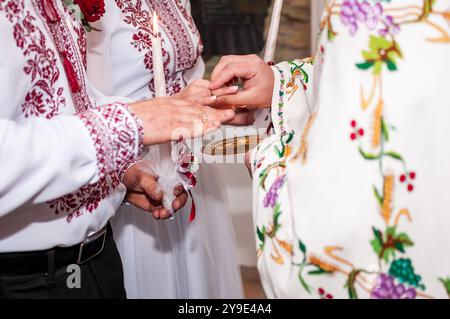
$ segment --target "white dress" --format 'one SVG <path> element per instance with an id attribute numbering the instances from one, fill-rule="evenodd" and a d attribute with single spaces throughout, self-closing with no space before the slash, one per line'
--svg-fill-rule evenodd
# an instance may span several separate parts
<path id="1" fill-rule="evenodd" d="M 298 60 L 282 63 L 274 67 L 275 81 L 272 109 L 275 134 L 263 141 L 253 153 L 254 187 L 254 216 L 258 247 L 258 266 L 265 291 L 270 298 L 444 298 L 450 297 L 450 223 L 448 187 L 450 176 L 450 146 L 448 142 L 450 111 L 450 0 L 397 0 L 372 2 L 355 0 L 351 1 L 329 1 L 324 15 L 318 52 L 314 60 Z"/>
<path id="2" fill-rule="evenodd" d="M 201 165 L 198 177 L 199 182 L 193 192 L 196 208 L 196 218 L 192 223 L 188 221 L 191 205 L 190 200 L 184 209 L 178 213 L 174 220 L 156 221 L 149 214 L 131 206 L 123 206 L 118 212 L 113 222 L 115 239 L 121 255 L 124 267 L 126 289 L 129 298 L 243 298 L 241 278 L 235 254 L 235 241 L 230 217 L 226 209 L 226 199 L 225 190 L 215 169 L 209 165 Z M 154 10 L 158 14 L 163 44 L 168 94 L 177 93 L 188 83 L 203 76 L 204 66 L 200 56 L 202 48 L 198 32 L 192 20 L 188 1 L 118 1 L 107 1 L 105 17 L 95 26 L 102 32 L 90 32 L 89 37 L 88 70 L 91 81 L 104 93 L 125 96 L 134 100 L 153 98 L 153 79 L 151 63 L 151 18 Z"/>

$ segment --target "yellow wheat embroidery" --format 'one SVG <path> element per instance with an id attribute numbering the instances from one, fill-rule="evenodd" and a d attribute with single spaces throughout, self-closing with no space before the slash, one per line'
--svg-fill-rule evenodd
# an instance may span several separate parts
<path id="1" fill-rule="evenodd" d="M 384 177 L 384 196 L 382 206 L 382 210 L 381 214 L 387 226 L 389 223 L 392 211 L 391 203 L 392 203 L 393 196 L 394 180 L 394 176 L 392 175 L 388 175 Z"/>
<path id="2" fill-rule="evenodd" d="M 380 144 L 381 133 L 382 125 L 382 116 L 383 108 L 384 104 L 382 100 L 380 100 L 376 108 L 374 115 L 374 121 L 372 145 L 374 147 L 378 147 Z"/>
<path id="3" fill-rule="evenodd" d="M 338 267 L 330 263 L 324 261 L 314 255 L 310 255 L 308 259 L 311 264 L 315 265 L 328 272 L 331 273 L 335 272 L 339 270 Z"/>
<path id="4" fill-rule="evenodd" d="M 296 154 L 292 160 L 292 162 L 294 162 L 301 158 L 301 163 L 304 164 L 306 163 L 308 150 L 308 136 L 309 132 L 315 121 L 317 114 L 318 113 L 313 113 L 308 120 L 308 121 L 303 131 L 301 138 L 300 145 L 299 149 Z"/>
<path id="5" fill-rule="evenodd" d="M 398 226 L 400 218 L 400 217 L 405 216 L 409 222 L 412 222 L 412 218 L 410 213 L 408 209 L 401 209 L 397 214 L 395 218 L 394 225 L 394 226 Z"/>

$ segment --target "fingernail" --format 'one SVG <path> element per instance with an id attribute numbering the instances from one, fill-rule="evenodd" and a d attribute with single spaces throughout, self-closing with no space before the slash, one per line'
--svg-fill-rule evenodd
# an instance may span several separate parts
<path id="1" fill-rule="evenodd" d="M 230 91 L 231 91 L 235 92 L 239 90 L 239 86 L 231 86 L 229 87 Z"/>
<path id="2" fill-rule="evenodd" d="M 234 111 L 230 110 L 226 110 L 225 113 L 225 114 L 227 117 L 231 117 L 235 115 Z"/>
<path id="3" fill-rule="evenodd" d="M 217 96 L 213 95 L 215 96 L 211 96 L 209 99 L 213 102 L 215 102 L 217 100 Z"/>

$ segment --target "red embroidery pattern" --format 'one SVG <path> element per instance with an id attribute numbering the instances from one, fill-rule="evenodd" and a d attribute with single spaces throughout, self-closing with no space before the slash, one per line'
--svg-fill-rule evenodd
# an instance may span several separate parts
<path id="1" fill-rule="evenodd" d="M 25 99 L 21 106 L 22 112 L 27 119 L 29 116 L 42 117 L 49 119 L 59 113 L 60 109 L 66 107 L 66 101 L 63 95 L 63 87 L 55 87 L 60 75 L 57 65 L 57 55 L 52 49 L 48 48 L 46 38 L 42 31 L 35 26 L 35 18 L 31 15 L 30 11 L 25 9 L 24 5 L 24 1 L 10 1 L 0 0 L 0 11 L 4 12 L 7 18 L 13 25 L 14 33 L 14 37 L 16 44 L 22 51 L 26 59 L 26 64 L 23 69 L 25 73 L 31 77 L 31 90 L 26 94 Z"/>
<path id="2" fill-rule="evenodd" d="M 84 43 L 84 46 L 79 47 L 79 51 L 71 33 L 65 18 L 66 12 L 61 12 L 59 7 L 54 0 L 33 0 L 34 4 L 38 11 L 47 21 L 46 25 L 51 36 L 52 36 L 54 44 L 60 54 L 71 89 L 72 98 L 77 112 L 82 112 L 92 108 L 91 102 L 87 93 L 85 79 L 84 75 L 86 70 L 84 61 L 86 57 L 80 56 L 86 49 L 86 40 L 81 39 L 81 43 Z M 49 7 L 51 7 L 52 14 L 57 16 L 49 16 Z M 47 8 L 43 8 L 43 2 L 47 2 Z"/>
<path id="3" fill-rule="evenodd" d="M 99 206 L 101 201 L 107 197 L 120 183 L 117 173 L 107 174 L 115 168 L 120 169 L 140 151 L 143 137 L 143 131 L 142 127 L 133 114 L 123 106 L 117 104 L 115 108 L 110 106 L 103 109 L 83 113 L 80 117 L 90 131 L 97 151 L 100 180 L 95 184 L 86 186 L 74 193 L 48 203 L 50 208 L 57 214 L 67 213 L 67 223 L 86 212 L 93 213 Z M 55 85 L 60 78 L 60 71 L 57 64 L 58 54 L 54 49 L 48 47 L 47 36 L 44 32 L 36 27 L 36 18 L 30 10 L 26 9 L 25 1 L 12 1 L 0 0 L 0 10 L 13 25 L 15 43 L 22 51 L 26 59 L 26 63 L 23 69 L 25 73 L 31 77 L 31 89 L 27 94 L 22 105 L 22 110 L 26 119 L 30 116 L 50 118 L 60 113 L 61 108 L 66 106 L 63 88 Z M 81 112 L 92 108 L 86 89 L 85 78 L 86 56 L 86 36 L 74 23 L 75 32 L 78 37 L 76 42 L 66 23 L 66 14 L 59 9 L 54 0 L 35 0 L 31 3 L 41 16 L 44 23 L 53 39 L 55 47 L 59 52 L 69 84 L 73 90 L 72 95 L 77 111 Z M 139 131 L 139 142 L 135 137 Z M 119 140 L 117 144 L 112 143 Z"/>
<path id="4" fill-rule="evenodd" d="M 151 42 L 153 34 L 153 24 L 149 10 L 156 11 L 161 22 L 161 28 L 165 33 L 170 42 L 170 53 L 163 48 L 163 55 L 166 80 L 168 84 L 168 94 L 171 95 L 178 93 L 186 84 L 182 72 L 192 67 L 200 56 L 202 49 L 199 33 L 194 24 L 185 7 L 176 1 L 145 1 L 149 8 L 145 8 L 142 0 L 116 0 L 116 4 L 121 10 L 124 16 L 123 21 L 128 24 L 132 25 L 137 30 L 133 35 L 131 43 L 140 52 L 145 51 L 144 63 L 149 72 L 153 72 L 152 52 L 151 50 L 152 46 Z M 154 92 L 153 81 L 149 81 L 149 91 Z M 173 58 L 173 70 L 170 70 L 170 64 Z M 163 39 L 163 47 L 168 45 Z M 192 30 L 192 35 L 189 34 L 188 30 Z"/>
<path id="5" fill-rule="evenodd" d="M 77 36 L 77 44 L 80 51 L 81 56 L 84 68 L 87 69 L 87 39 L 86 32 L 83 26 L 84 25 L 79 24 L 73 17 L 74 25 L 74 30 Z"/>
<path id="6" fill-rule="evenodd" d="M 67 222 L 71 222 L 74 217 L 80 217 L 85 211 L 92 213 L 99 207 L 99 203 L 108 196 L 113 189 L 117 188 L 121 181 L 118 173 L 123 171 L 142 154 L 143 128 L 140 122 L 126 105 L 118 104 L 111 104 L 94 110 L 81 113 L 77 115 L 83 122 L 89 131 L 97 152 L 97 159 L 100 175 L 100 181 L 92 185 L 85 186 L 75 193 L 67 195 L 49 203 L 51 208 L 54 209 L 56 214 L 67 213 Z M 136 139 L 136 133 L 138 133 L 138 139 Z M 111 175 L 105 175 L 111 172 Z"/>

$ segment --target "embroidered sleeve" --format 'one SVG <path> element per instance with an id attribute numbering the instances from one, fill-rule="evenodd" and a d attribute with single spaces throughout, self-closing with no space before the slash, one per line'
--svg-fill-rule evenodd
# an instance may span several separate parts
<path id="1" fill-rule="evenodd" d="M 297 60 L 281 63 L 273 67 L 274 76 L 275 76 L 271 116 L 276 134 L 282 135 L 292 131 L 301 131 L 307 120 L 314 109 L 313 75 L 314 67 L 312 58 L 311 59 Z"/>
<path id="2" fill-rule="evenodd" d="M 143 128 L 140 121 L 127 106 L 123 104 L 116 103 L 99 107 L 93 110 L 77 114 L 89 131 L 97 154 L 97 165 L 100 178 L 107 173 L 116 170 L 123 173 L 128 167 L 130 163 L 135 162 L 142 152 L 143 144 Z"/>

